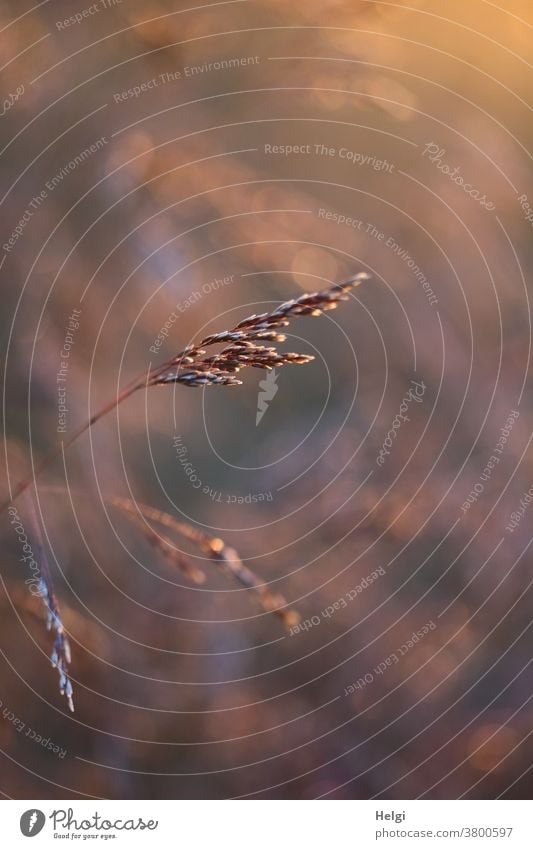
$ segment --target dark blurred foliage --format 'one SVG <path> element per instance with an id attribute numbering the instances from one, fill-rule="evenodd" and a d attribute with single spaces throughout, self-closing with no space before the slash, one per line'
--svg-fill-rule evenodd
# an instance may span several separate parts
<path id="1" fill-rule="evenodd" d="M 280 370 L 277 393 L 256 427 L 260 371 L 250 373 L 241 388 L 159 388 L 134 396 L 86 435 L 42 477 L 34 493 L 70 645 L 76 712 L 70 717 L 47 658 L 52 646 L 39 603 L 27 590 L 20 548 L 6 515 L 2 516 L 1 707 L 68 752 L 62 759 L 1 719 L 2 792 L 9 797 L 219 798 L 252 795 L 265 798 L 388 798 L 527 797 L 531 790 L 531 510 L 511 534 L 505 527 L 531 484 L 530 311 L 531 228 L 518 197 L 532 194 L 529 120 L 531 9 L 526 0 L 453 2 L 223 2 L 189 11 L 190 3 L 124 1 L 67 27 L 57 24 L 87 6 L 52 0 L 37 7 L 5 0 L 0 10 L 2 91 L 25 93 L 2 117 L 3 244 L 40 191 L 47 193 L 2 265 L 5 457 L 11 487 L 58 441 L 58 373 L 70 315 L 82 309 L 66 369 L 67 434 L 132 378 L 206 333 L 233 326 L 245 315 L 365 269 L 374 276 L 338 312 L 290 325 L 289 349 L 315 354 L 315 364 Z M 292 636 L 192 548 L 175 540 L 209 575 L 203 586 L 192 585 L 169 566 L 130 522 L 102 501 L 107 494 L 139 499 L 224 539 L 258 575 L 316 625 Z M 382 467 L 375 461 L 413 379 L 426 385 L 422 402 L 412 402 Z M 497 463 L 468 511 L 461 507 L 480 479 L 512 410 L 520 412 Z M 488 210 L 423 153 L 429 143 L 444 151 L 439 158 L 496 207 Z M 384 573 L 331 615 L 322 613 L 379 568 Z M 436 625 L 394 663 L 398 648 L 431 621 Z M 300 145 L 301 153 L 267 153 L 264 145 Z M 102 137 L 100 148 L 71 169 L 68 164 Z M 154 343 L 173 310 L 177 315 L 161 345 Z M 350 217 L 361 225 L 340 224 L 320 210 Z M 415 264 L 439 300 L 431 305 Z M 345 696 L 345 688 L 366 676 L 368 681 Z M 359 154 L 359 164 L 340 154 L 342 148 Z M 52 191 L 45 186 L 64 170 Z"/>

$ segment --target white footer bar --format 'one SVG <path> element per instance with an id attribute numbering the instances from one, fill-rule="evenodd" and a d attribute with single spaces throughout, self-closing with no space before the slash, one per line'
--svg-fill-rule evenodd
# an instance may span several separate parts
<path id="1" fill-rule="evenodd" d="M 164 800 L 108 801 L 7 801 L 0 802 L 1 845 L 8 847 L 31 846 L 35 848 L 77 844 L 82 845 L 128 847 L 206 847 L 229 846 L 233 849 L 276 849 L 280 846 L 289 847 L 336 849 L 365 849 L 369 846 L 418 848 L 433 847 L 469 847 L 518 847 L 528 849 L 533 846 L 532 828 L 529 822 L 530 801 L 401 801 L 387 802 L 365 801 L 180 801 Z"/>

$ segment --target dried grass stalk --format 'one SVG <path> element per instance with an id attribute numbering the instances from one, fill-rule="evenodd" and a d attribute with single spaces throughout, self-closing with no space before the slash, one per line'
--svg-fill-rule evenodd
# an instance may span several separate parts
<path id="1" fill-rule="evenodd" d="M 339 302 L 347 299 L 348 292 L 369 277 L 361 273 L 326 290 L 301 296 L 283 303 L 273 311 L 247 317 L 233 328 L 204 337 L 198 344 L 189 346 L 169 360 L 128 384 L 115 398 L 96 413 L 53 452 L 46 456 L 36 467 L 32 477 L 22 481 L 15 487 L 10 497 L 0 505 L 0 513 L 32 485 L 45 468 L 99 420 L 138 390 L 149 387 L 178 383 L 191 387 L 214 385 L 237 385 L 243 383 L 236 376 L 243 368 L 250 367 L 269 370 L 288 364 L 306 364 L 315 358 L 310 355 L 278 351 L 276 345 L 284 342 L 286 338 L 279 330 L 289 325 L 290 319 L 301 316 L 316 316 L 336 308 Z M 196 584 L 205 580 L 205 574 L 174 548 L 171 540 L 155 532 L 144 520 L 149 519 L 169 529 L 192 542 L 229 576 L 256 596 L 264 611 L 275 613 L 288 629 L 299 621 L 299 614 L 288 606 L 282 594 L 273 594 L 258 577 L 244 565 L 236 551 L 218 538 L 214 538 L 160 510 L 119 497 L 109 497 L 105 500 L 119 510 L 141 530 L 151 545 Z M 53 666 L 57 668 L 61 693 L 66 697 L 70 710 L 74 710 L 72 685 L 69 677 L 70 649 L 54 590 L 41 533 L 33 504 L 30 499 L 31 514 L 41 562 L 40 594 L 47 610 L 47 627 L 56 633 L 51 658 Z M 216 345 L 223 346 L 219 352 L 208 355 L 207 348 Z"/>

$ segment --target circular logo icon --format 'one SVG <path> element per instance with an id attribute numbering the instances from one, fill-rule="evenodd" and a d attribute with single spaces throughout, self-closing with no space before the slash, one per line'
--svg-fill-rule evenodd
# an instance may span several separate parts
<path id="1" fill-rule="evenodd" d="M 22 814 L 20 821 L 20 828 L 23 835 L 27 837 L 33 837 L 40 833 L 45 824 L 46 818 L 44 813 L 37 809 L 30 809 Z"/>

